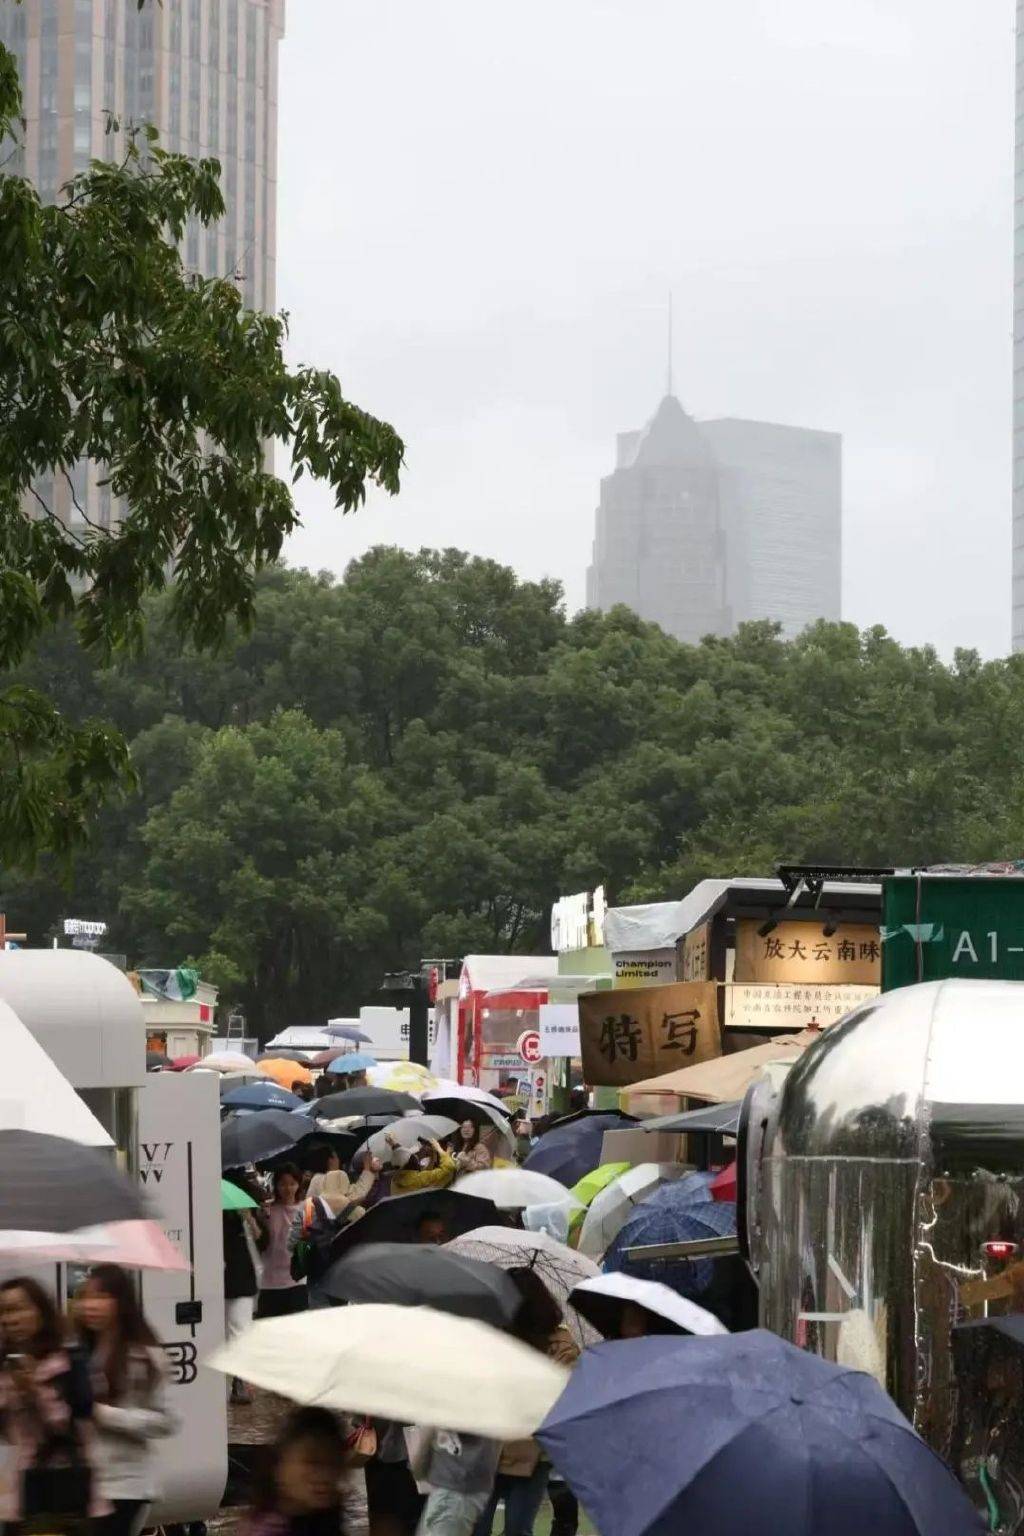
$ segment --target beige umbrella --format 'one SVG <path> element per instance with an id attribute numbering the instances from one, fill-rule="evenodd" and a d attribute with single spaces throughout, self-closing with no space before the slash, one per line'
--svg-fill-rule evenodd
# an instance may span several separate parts
<path id="1" fill-rule="evenodd" d="M 341 1308 L 323 1309 L 260 1322 L 217 1351 L 206 1362 L 216 1370 L 299 1403 L 508 1440 L 531 1436 L 560 1396 L 569 1373 L 533 1349 L 483 1323 L 421 1307 L 363 1304 Z"/>

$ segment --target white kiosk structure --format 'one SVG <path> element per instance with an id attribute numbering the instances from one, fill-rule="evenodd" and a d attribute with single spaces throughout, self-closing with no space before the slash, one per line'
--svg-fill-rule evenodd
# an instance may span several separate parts
<path id="1" fill-rule="evenodd" d="M 222 1226 L 220 1212 L 219 1106 L 216 1081 L 204 1074 L 145 1074 L 146 1036 L 142 1003 L 128 979 L 111 963 L 86 951 L 59 950 L 0 950 L 0 1018 L 0 1045 L 12 1014 L 29 1031 L 108 1134 L 120 1164 L 142 1180 L 151 1198 L 154 1216 L 190 1262 L 189 1272 L 145 1273 L 142 1283 L 144 1307 L 167 1352 L 172 1406 L 179 1424 L 175 1436 L 157 1443 L 163 1495 L 149 1517 L 156 1524 L 199 1522 L 218 1509 L 227 1475 L 226 1401 L 222 1379 L 198 1364 L 224 1337 Z M 9 1081 L 0 1097 L 0 1124 L 11 1123 L 20 1085 Z M 62 1293 L 66 1279 L 58 1267 L 57 1288 Z"/>

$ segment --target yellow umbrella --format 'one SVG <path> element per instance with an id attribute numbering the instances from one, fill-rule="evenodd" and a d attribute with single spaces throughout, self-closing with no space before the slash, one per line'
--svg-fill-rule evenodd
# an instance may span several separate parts
<path id="1" fill-rule="evenodd" d="M 374 1087 L 413 1094 L 417 1096 L 436 1088 L 438 1080 L 427 1068 L 419 1064 L 405 1060 L 391 1062 L 383 1062 L 367 1070 L 367 1081 Z"/>
<path id="2" fill-rule="evenodd" d="M 269 1078 L 285 1089 L 291 1089 L 294 1083 L 309 1084 L 313 1081 L 312 1073 L 304 1066 L 297 1062 L 283 1058 L 268 1058 L 257 1063 L 256 1071 Z"/>

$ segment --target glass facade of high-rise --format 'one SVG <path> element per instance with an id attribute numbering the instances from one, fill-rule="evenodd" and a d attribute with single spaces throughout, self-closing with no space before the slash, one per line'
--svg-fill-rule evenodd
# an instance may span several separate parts
<path id="1" fill-rule="evenodd" d="M 206 276 L 233 276 L 248 306 L 272 311 L 275 303 L 277 110 L 278 48 L 284 30 L 284 0 L 151 0 L 140 10 L 135 0 L 0 0 L 0 41 L 16 55 L 22 86 L 25 133 L 4 169 L 30 176 L 45 200 L 55 200 L 62 185 L 93 158 L 116 161 L 123 153 L 129 123 L 153 122 L 166 149 L 220 160 L 227 211 L 220 223 L 206 230 L 194 222 L 186 230 L 181 249 L 185 265 Z M 77 485 L 52 486 L 53 510 L 73 524 L 89 518 L 107 524 L 117 512 L 98 481 L 104 477 L 96 465 L 82 466 Z M 119 131 L 107 131 L 110 118 L 120 121 Z"/>
<path id="2" fill-rule="evenodd" d="M 1014 651 L 1024 650 L 1024 0 L 1017 0 L 1016 17 L 1016 59 L 1014 252 L 1013 441 L 1012 523 L 1013 534 L 1012 559 L 1012 637 Z"/>

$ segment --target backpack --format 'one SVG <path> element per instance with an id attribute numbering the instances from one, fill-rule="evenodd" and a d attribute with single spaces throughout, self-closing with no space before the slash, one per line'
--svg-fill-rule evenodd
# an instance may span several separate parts
<path id="1" fill-rule="evenodd" d="M 305 1280 L 315 1282 L 325 1273 L 330 1263 L 330 1247 L 338 1229 L 338 1220 L 322 1203 L 318 1197 L 304 1201 L 301 1234 L 292 1253 L 290 1271 L 292 1279 L 298 1282 Z"/>

